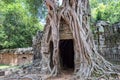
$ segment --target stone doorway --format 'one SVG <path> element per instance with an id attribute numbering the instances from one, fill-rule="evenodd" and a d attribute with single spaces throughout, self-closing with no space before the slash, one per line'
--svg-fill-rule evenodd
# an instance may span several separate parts
<path id="1" fill-rule="evenodd" d="M 63 70 L 67 70 L 70 69 L 74 70 L 74 50 L 73 39 L 68 39 L 66 40 L 60 40 L 59 46 L 60 58 L 60 65 Z"/>

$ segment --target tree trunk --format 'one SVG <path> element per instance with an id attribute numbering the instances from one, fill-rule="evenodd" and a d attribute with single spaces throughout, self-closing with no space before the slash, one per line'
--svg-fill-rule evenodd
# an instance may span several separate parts
<path id="1" fill-rule="evenodd" d="M 95 46 L 92 34 L 90 30 L 89 20 L 90 16 L 90 13 L 89 0 L 63 0 L 63 2 L 61 6 L 56 5 L 56 0 L 45 0 L 47 8 L 48 8 L 48 15 L 46 20 L 47 20 L 44 32 L 47 32 L 43 34 L 44 38 L 44 42 L 46 45 L 46 46 L 50 44 L 51 40 L 53 43 L 53 54 L 52 58 L 53 64 L 53 68 L 50 68 L 51 75 L 57 76 L 56 75 L 60 73 L 61 68 L 60 70 L 59 47 L 59 43 L 60 39 L 59 34 L 60 36 L 59 31 L 61 19 L 63 19 L 69 26 L 72 33 L 74 44 L 75 58 L 74 59 L 75 65 L 74 63 L 75 67 L 76 78 L 78 78 L 82 80 L 89 79 L 87 78 L 95 77 L 95 79 L 102 77 L 107 78 L 109 79 L 109 75 L 110 77 L 112 72 L 114 74 L 116 73 L 114 69 L 113 70 L 113 65 L 105 60 L 101 55 L 99 55 L 95 47 Z M 45 50 L 47 52 L 49 53 L 49 50 Z M 48 66 L 50 66 L 49 64 L 48 62 Z"/>

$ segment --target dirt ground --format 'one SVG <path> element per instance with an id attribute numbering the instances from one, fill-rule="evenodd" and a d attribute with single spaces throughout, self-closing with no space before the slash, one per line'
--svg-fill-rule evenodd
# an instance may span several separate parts
<path id="1" fill-rule="evenodd" d="M 73 74 L 74 74 L 72 70 L 67 71 L 65 70 L 63 71 L 62 71 L 61 75 L 60 75 L 56 77 L 52 77 L 47 79 L 48 80 L 73 80 L 72 77 L 73 79 Z"/>

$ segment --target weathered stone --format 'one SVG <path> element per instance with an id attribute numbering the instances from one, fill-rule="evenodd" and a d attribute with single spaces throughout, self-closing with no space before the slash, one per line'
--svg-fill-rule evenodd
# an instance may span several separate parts
<path id="1" fill-rule="evenodd" d="M 39 60 L 40 61 L 42 57 L 41 56 L 41 51 L 40 53 L 41 49 L 41 41 L 43 33 L 42 31 L 38 31 L 35 37 L 34 36 L 32 42 L 34 43 L 32 44 L 34 56 L 33 57 L 33 62 L 36 62 L 36 59 L 38 61 Z"/>
<path id="2" fill-rule="evenodd" d="M 0 71 L 0 76 L 5 76 L 5 71 Z"/>
<path id="3" fill-rule="evenodd" d="M 1 55 L 0 60 L 0 64 L 12 65 L 13 66 L 18 65 L 22 65 L 27 64 L 32 62 L 33 56 L 33 52 L 31 47 L 29 48 L 20 48 L 12 49 L 8 49 L 0 50 L 0 57 Z"/>
<path id="4" fill-rule="evenodd" d="M 95 35 L 98 37 L 96 38 L 95 39 L 96 46 L 98 50 L 101 54 L 101 55 L 107 59 L 109 61 L 115 64 L 120 64 L 120 56 L 119 58 L 120 54 L 120 50 L 119 48 L 120 42 L 120 31 L 119 33 L 120 29 L 119 25 L 120 27 L 120 22 L 118 23 L 116 23 L 111 26 L 110 25 L 108 22 L 104 21 L 98 21 L 96 24 L 96 30 L 94 35 Z M 101 26 L 104 30 L 101 31 Z"/>

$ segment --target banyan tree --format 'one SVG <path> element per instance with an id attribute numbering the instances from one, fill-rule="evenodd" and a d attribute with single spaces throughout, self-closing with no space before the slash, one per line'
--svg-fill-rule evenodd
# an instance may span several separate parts
<path id="1" fill-rule="evenodd" d="M 90 18 L 90 11 L 89 0 L 63 0 L 62 4 L 60 7 L 57 3 L 56 4 L 57 0 L 45 0 L 46 5 L 48 10 L 48 14 L 46 20 L 46 24 L 44 30 L 43 36 L 41 42 L 41 51 L 42 59 L 41 61 L 43 69 L 41 69 L 49 73 L 50 73 L 51 76 L 55 76 L 60 74 L 64 68 L 71 68 L 75 74 L 75 77 L 81 80 L 91 79 L 93 78 L 97 79 L 98 77 L 101 78 L 105 78 L 109 79 L 113 74 L 117 74 L 117 73 L 112 64 L 108 62 L 100 55 L 99 54 L 96 49 L 91 31 L 90 30 L 89 20 Z"/>

